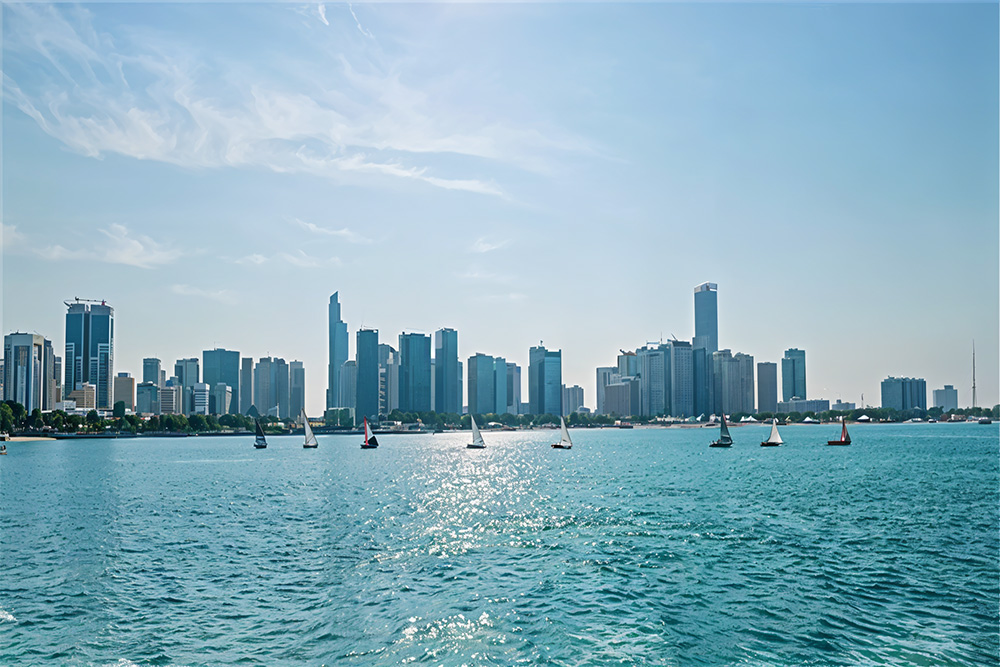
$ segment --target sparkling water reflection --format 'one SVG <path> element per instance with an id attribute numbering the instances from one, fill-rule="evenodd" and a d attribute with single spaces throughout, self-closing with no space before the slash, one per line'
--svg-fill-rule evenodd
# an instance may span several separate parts
<path id="1" fill-rule="evenodd" d="M 13 444 L 0 465 L 0 562 L 0 664 L 401 664 L 636 664 L 691 665 L 996 664 L 998 657 L 998 439 L 996 427 L 940 425 L 856 426 L 850 448 L 827 448 L 828 427 L 786 427 L 783 448 L 760 449 L 767 427 L 735 427 L 732 450 L 708 449 L 708 430 L 574 431 L 574 450 L 552 450 L 552 432 L 486 433 L 487 450 L 466 450 L 467 434 L 380 437 L 380 449 L 361 451 L 356 436 L 320 436 L 320 449 L 304 451 L 298 438 L 272 438 L 268 449 L 257 451 L 242 437 Z"/>

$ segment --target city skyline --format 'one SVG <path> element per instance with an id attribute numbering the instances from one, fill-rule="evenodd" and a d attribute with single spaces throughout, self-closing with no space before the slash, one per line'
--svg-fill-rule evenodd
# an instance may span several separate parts
<path id="1" fill-rule="evenodd" d="M 329 298 L 337 292 L 353 360 L 357 330 L 376 327 L 390 344 L 401 331 L 459 331 L 458 360 L 480 352 L 528 367 L 528 350 L 540 343 L 562 351 L 562 384 L 583 386 L 587 405 L 595 408 L 594 369 L 613 365 L 617 351 L 696 334 L 690 290 L 708 280 L 718 284 L 718 346 L 776 364 L 790 347 L 807 351 L 809 396 L 875 404 L 885 377 L 925 377 L 928 390 L 952 385 L 962 406 L 971 403 L 971 342 L 976 339 L 978 403 L 998 403 L 997 48 L 995 6 L 355 6 L 264 6 L 4 6 L 3 331 L 39 332 L 64 353 L 62 302 L 73 297 L 105 299 L 115 307 L 114 369 L 140 377 L 145 356 L 170 364 L 220 347 L 245 357 L 297 359 L 304 363 L 307 412 L 320 415 L 327 399 Z M 555 46 L 539 28 L 556 19 L 571 27 Z M 233 36 L 258 35 L 256 56 Z M 927 43 L 950 45 L 931 56 Z M 194 23 L 226 28 L 187 30 Z"/>

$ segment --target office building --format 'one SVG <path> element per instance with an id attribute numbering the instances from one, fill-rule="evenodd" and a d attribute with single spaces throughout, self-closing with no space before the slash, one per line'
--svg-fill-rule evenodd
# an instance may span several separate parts
<path id="1" fill-rule="evenodd" d="M 166 380 L 159 393 L 161 414 L 180 414 L 182 407 L 182 394 L 183 387 L 178 377 L 173 376 Z"/>
<path id="2" fill-rule="evenodd" d="M 685 341 L 672 340 L 666 344 L 667 353 L 665 369 L 668 373 L 665 402 L 666 413 L 677 418 L 687 418 L 694 415 L 694 400 L 695 396 L 694 381 L 693 352 L 692 343 Z"/>
<path id="3" fill-rule="evenodd" d="M 764 413 L 775 413 L 777 410 L 777 364 L 773 362 L 759 362 L 757 365 L 757 402 L 758 411 Z"/>
<path id="4" fill-rule="evenodd" d="M 241 358 L 241 365 L 239 385 L 239 412 L 244 415 L 248 414 L 254 401 L 253 384 L 253 361 L 251 357 Z"/>
<path id="5" fill-rule="evenodd" d="M 785 351 L 784 356 L 781 361 L 782 373 L 782 397 L 785 402 L 795 398 L 806 399 L 806 372 L 805 351 L 793 348 Z"/>
<path id="6" fill-rule="evenodd" d="M 419 333 L 401 333 L 399 337 L 399 399 L 400 409 L 404 412 L 427 412 L 432 409 L 431 396 L 431 336 Z"/>
<path id="7" fill-rule="evenodd" d="M 665 347 L 657 344 L 646 344 L 648 346 L 638 349 L 633 356 L 637 362 L 637 376 L 639 380 L 639 410 L 636 414 L 642 416 L 660 416 L 666 414 L 666 397 L 669 369 L 666 368 L 667 356 Z"/>
<path id="8" fill-rule="evenodd" d="M 562 411 L 565 416 L 577 411 L 580 408 L 584 406 L 584 389 L 578 385 L 574 385 L 570 387 L 563 386 L 563 407 Z"/>
<path id="9" fill-rule="evenodd" d="M 598 367 L 596 370 L 596 414 L 609 414 L 606 409 L 605 398 L 605 389 L 608 385 L 620 382 L 621 376 L 618 372 L 618 367 Z"/>
<path id="10" fill-rule="evenodd" d="M 113 388 L 113 403 L 122 402 L 127 410 L 135 412 L 135 379 L 128 373 L 118 373 L 114 379 Z"/>
<path id="11" fill-rule="evenodd" d="M 638 376 L 639 372 L 638 358 L 635 352 L 629 352 L 621 351 L 617 358 L 618 366 L 618 373 L 623 377 L 634 377 Z"/>
<path id="12" fill-rule="evenodd" d="M 512 362 L 507 362 L 507 373 L 506 412 L 510 414 L 520 414 L 521 404 L 521 367 Z"/>
<path id="13" fill-rule="evenodd" d="M 713 353 L 713 382 L 715 393 L 715 403 L 717 410 L 728 415 L 742 413 L 754 413 L 754 391 L 753 357 L 740 353 L 734 356 L 728 348 Z"/>
<path id="14" fill-rule="evenodd" d="M 561 350 L 551 351 L 540 345 L 529 349 L 529 409 L 532 414 L 545 414 L 560 415 L 562 408 L 562 401 Z"/>
<path id="15" fill-rule="evenodd" d="M 900 411 L 913 409 L 926 410 L 926 383 L 924 379 L 912 378 L 896 378 L 891 376 L 881 382 L 881 407 Z"/>
<path id="16" fill-rule="evenodd" d="M 958 397 L 957 390 L 951 385 L 946 385 L 941 389 L 933 390 L 932 395 L 932 407 L 936 407 L 940 408 L 945 412 L 956 410 L 958 407 Z"/>
<path id="17" fill-rule="evenodd" d="M 199 382 L 194 385 L 191 389 L 192 403 L 192 414 L 208 415 L 210 406 L 210 395 L 211 391 L 210 387 L 207 383 Z"/>
<path id="18" fill-rule="evenodd" d="M 742 353 L 736 353 L 733 358 L 739 366 L 739 392 L 740 400 L 738 412 L 753 414 L 756 412 L 755 407 L 755 375 L 754 360 L 753 356 Z"/>
<path id="19" fill-rule="evenodd" d="M 348 360 L 342 365 L 340 376 L 340 395 L 346 404 L 340 407 L 348 408 L 354 411 L 356 407 L 357 381 L 357 364 L 355 360 Z"/>
<path id="20" fill-rule="evenodd" d="M 287 417 L 297 420 L 305 408 L 305 375 L 303 362 L 299 361 L 292 361 L 289 365 L 289 404 Z"/>
<path id="21" fill-rule="evenodd" d="M 789 414 L 794 412 L 803 413 L 811 412 L 818 414 L 830 410 L 830 401 L 823 399 L 796 399 L 778 402 L 777 412 L 780 414 Z"/>
<path id="22" fill-rule="evenodd" d="M 639 414 L 639 378 L 627 377 L 622 377 L 619 382 L 610 384 L 605 387 L 605 402 L 606 414 L 623 418 Z"/>
<path id="23" fill-rule="evenodd" d="M 142 383 L 151 383 L 161 386 L 161 360 L 157 358 L 143 358 L 143 366 Z"/>
<path id="24" fill-rule="evenodd" d="M 97 409 L 112 409 L 113 395 L 114 342 L 114 310 L 104 302 L 84 302 L 78 301 L 65 303 L 68 309 L 66 317 L 66 350 L 65 359 L 66 387 L 76 389 L 84 383 L 95 385 Z"/>
<path id="25" fill-rule="evenodd" d="M 214 385 L 205 384 L 210 387 L 208 410 L 208 414 L 219 415 L 227 414 L 224 407 L 232 405 L 232 388 L 224 382 L 219 382 Z"/>
<path id="26" fill-rule="evenodd" d="M 435 332 L 434 339 L 434 369 L 435 397 L 434 408 L 437 413 L 448 413 L 461 414 L 462 410 L 461 379 L 458 356 L 458 335 L 456 330 L 449 328 L 442 328 Z"/>
<path id="27" fill-rule="evenodd" d="M 29 414 L 35 409 L 44 410 L 54 409 L 55 403 L 55 358 L 51 342 L 39 334 L 15 332 L 4 336 L 3 387 L 3 400 L 11 400 L 23 405 Z"/>
<path id="28" fill-rule="evenodd" d="M 194 385 L 200 382 L 200 371 L 199 360 L 195 358 L 176 360 L 174 367 L 174 375 L 180 383 L 181 401 L 179 408 L 181 414 L 189 415 L 193 413 L 193 404 L 192 393 Z"/>
<path id="29" fill-rule="evenodd" d="M 378 383 L 378 329 L 361 329 L 356 332 L 356 401 L 355 408 L 356 420 L 359 424 L 365 417 L 370 421 L 377 419 L 379 406 Z M 401 372 L 400 383 L 400 392 L 402 395 L 402 384 L 403 380 Z M 402 396 L 399 397 L 402 410 Z"/>
<path id="30" fill-rule="evenodd" d="M 273 357 L 260 358 L 254 370 L 253 382 L 254 390 L 254 404 L 259 414 L 278 417 L 283 419 L 291 417 L 289 413 L 289 368 L 284 359 Z"/>
<path id="31" fill-rule="evenodd" d="M 328 309 L 328 377 L 326 403 L 327 408 L 348 406 L 346 400 L 353 403 L 353 394 L 350 398 L 340 395 L 340 374 L 344 363 L 349 359 L 349 340 L 347 326 L 341 317 L 341 307 L 339 303 L 339 292 L 335 292 L 330 298 Z"/>
<path id="32" fill-rule="evenodd" d="M 707 339 L 699 340 L 695 338 L 692 344 L 692 372 L 694 414 L 700 417 L 718 413 L 715 403 L 713 352 L 703 345 L 707 344 Z"/>
<path id="33" fill-rule="evenodd" d="M 838 399 L 836 402 L 831 405 L 830 409 L 836 411 L 852 411 L 856 409 L 856 404 L 851 402 L 843 402 Z"/>
<path id="34" fill-rule="evenodd" d="M 226 405 L 213 405 L 211 414 L 236 414 L 240 408 L 240 355 L 238 351 L 215 348 L 217 349 L 203 351 L 203 358 L 202 381 L 213 388 L 221 382 L 230 388 L 231 401 Z"/>
<path id="35" fill-rule="evenodd" d="M 718 333 L 718 287 L 716 283 L 705 282 L 694 288 L 695 330 L 695 337 L 693 343 L 693 348 L 702 348 L 707 350 L 709 354 L 719 350 Z"/>
<path id="36" fill-rule="evenodd" d="M 96 402 L 97 391 L 96 386 L 90 383 L 82 383 L 78 388 L 71 392 L 68 397 L 69 401 L 75 403 L 76 409 L 86 411 L 99 409 Z"/>
<path id="37" fill-rule="evenodd" d="M 378 347 L 379 361 L 379 414 L 385 416 L 399 409 L 399 370 L 400 364 L 399 353 L 391 345 L 379 343 Z"/>
<path id="38" fill-rule="evenodd" d="M 468 377 L 468 410 L 470 414 L 480 415 L 494 412 L 496 403 L 495 362 L 494 357 L 480 353 L 478 353 L 468 359 L 466 366 Z"/>
<path id="39" fill-rule="evenodd" d="M 156 415 L 160 414 L 160 388 L 157 383 L 151 382 L 142 382 L 137 387 L 137 396 L 135 413 L 143 415 Z"/>

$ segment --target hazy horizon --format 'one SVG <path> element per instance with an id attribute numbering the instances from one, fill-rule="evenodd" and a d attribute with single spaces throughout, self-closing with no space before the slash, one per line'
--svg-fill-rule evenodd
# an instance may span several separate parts
<path id="1" fill-rule="evenodd" d="M 72 298 L 106 299 L 116 312 L 115 370 L 141 378 L 142 357 L 159 357 L 169 374 L 174 362 L 217 347 L 305 362 L 307 411 L 318 416 L 326 403 L 328 296 L 338 291 L 354 357 L 356 329 L 373 326 L 393 348 L 401 331 L 458 330 L 460 361 L 480 352 L 521 364 L 524 401 L 529 346 L 563 350 L 563 384 L 583 386 L 586 406 L 595 407 L 595 369 L 650 341 L 693 337 L 693 287 L 707 281 L 719 284 L 719 346 L 776 363 L 788 347 L 806 350 L 808 397 L 880 404 L 879 382 L 887 376 L 925 377 L 929 391 L 953 384 L 963 407 L 971 402 L 972 342 L 976 344 L 978 404 L 1000 403 L 1000 213 L 998 7 L 994 4 L 944 5 L 432 4 L 173 4 L 3 5 L 3 331 L 37 331 L 63 355 L 65 306 Z"/>

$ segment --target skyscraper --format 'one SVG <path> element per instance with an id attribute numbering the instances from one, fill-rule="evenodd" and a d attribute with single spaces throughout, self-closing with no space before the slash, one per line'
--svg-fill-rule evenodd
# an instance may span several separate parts
<path id="1" fill-rule="evenodd" d="M 180 394 L 180 404 L 178 408 L 179 413 L 187 415 L 192 414 L 193 406 L 193 397 L 192 393 L 194 385 L 200 381 L 199 362 L 198 358 L 188 358 L 175 361 L 174 376 L 179 380 Z"/>
<path id="2" fill-rule="evenodd" d="M 685 341 L 673 340 L 667 343 L 667 361 L 666 368 L 669 373 L 667 385 L 667 394 L 665 402 L 667 414 L 677 418 L 686 418 L 694 415 L 694 372 L 692 343 Z"/>
<path id="3" fill-rule="evenodd" d="M 540 345 L 529 349 L 529 411 L 533 414 L 548 414 L 557 415 L 561 414 L 562 404 L 561 350 L 549 351 L 544 346 Z"/>
<path id="4" fill-rule="evenodd" d="M 608 385 L 619 382 L 621 377 L 617 367 L 598 367 L 596 370 L 596 414 L 607 414 L 605 400 L 605 389 Z"/>
<path id="5" fill-rule="evenodd" d="M 734 354 L 734 360 L 739 364 L 739 394 L 740 398 L 739 407 L 735 412 L 744 412 L 752 415 L 755 411 L 754 391 L 755 387 L 754 376 L 754 356 L 741 353 Z"/>
<path id="6" fill-rule="evenodd" d="M 915 409 L 926 410 L 926 381 L 921 378 L 896 378 L 891 376 L 881 382 L 881 407 L 899 410 L 906 410 Z"/>
<path id="7" fill-rule="evenodd" d="M 292 361 L 289 365 L 289 411 L 288 418 L 297 419 L 305 407 L 305 377 L 304 366 L 301 361 Z"/>
<path id="8" fill-rule="evenodd" d="M 516 415 L 520 413 L 521 405 L 521 367 L 512 362 L 507 362 L 507 413 Z"/>
<path id="9" fill-rule="evenodd" d="M 143 368 L 142 383 L 152 383 L 158 386 L 160 385 L 161 360 L 157 358 L 143 358 Z"/>
<path id="10" fill-rule="evenodd" d="M 98 409 L 111 409 L 113 396 L 114 338 L 114 310 L 104 302 L 77 302 L 64 302 L 68 309 L 66 319 L 66 357 L 65 367 L 67 392 L 80 388 L 85 383 L 93 383 L 96 388 L 96 405 Z"/>
<path id="11" fill-rule="evenodd" d="M 757 407 L 760 412 L 776 413 L 777 409 L 777 364 L 773 362 L 759 362 L 757 365 Z"/>
<path id="12" fill-rule="evenodd" d="M 343 365 L 349 357 L 349 341 L 346 323 L 341 318 L 341 307 L 339 303 L 339 292 L 335 292 L 330 298 L 328 309 L 328 315 L 329 329 L 328 333 L 329 341 L 328 385 L 326 399 L 326 408 L 347 407 L 340 393 L 340 373 Z"/>
<path id="13" fill-rule="evenodd" d="M 495 361 L 493 357 L 480 353 L 468 358 L 466 366 L 468 375 L 468 408 L 470 414 L 485 414 L 493 412 L 496 404 L 494 375 Z"/>
<path id="14" fill-rule="evenodd" d="M 4 336 L 3 391 L 3 399 L 15 401 L 25 407 L 29 415 L 34 409 L 47 410 L 54 407 L 53 385 L 51 381 L 54 370 L 54 356 L 50 342 L 41 335 L 15 332 Z"/>
<path id="15" fill-rule="evenodd" d="M 666 395 L 668 384 L 669 370 L 666 366 L 667 362 L 666 350 L 664 346 L 651 344 L 637 350 L 635 356 L 638 363 L 639 393 L 639 415 L 646 416 L 657 416 L 666 414 Z"/>
<path id="16" fill-rule="evenodd" d="M 434 338 L 435 372 L 435 403 L 434 408 L 436 412 L 462 414 L 462 397 L 459 389 L 461 382 L 458 357 L 458 336 L 456 330 L 449 328 L 442 328 L 435 332 Z"/>
<path id="17" fill-rule="evenodd" d="M 356 409 L 357 386 L 357 362 L 354 360 L 348 360 L 343 365 L 341 369 L 340 380 L 340 394 L 345 405 L 339 407 Z"/>
<path id="18" fill-rule="evenodd" d="M 407 412 L 425 412 L 431 410 L 431 341 L 430 336 L 418 333 L 401 333 L 399 337 L 400 366 L 399 373 L 399 396 L 400 410 Z"/>
<path id="19" fill-rule="evenodd" d="M 399 408 L 399 374 L 400 366 L 399 353 L 390 345 L 380 343 L 378 347 L 379 353 L 379 415 L 387 415 Z"/>
<path id="20" fill-rule="evenodd" d="M 570 387 L 563 387 L 563 405 L 562 412 L 567 415 L 572 413 L 584 405 L 584 389 L 576 384 Z"/>
<path id="21" fill-rule="evenodd" d="M 238 351 L 234 351 L 217 348 L 216 349 L 203 351 L 203 370 L 202 379 L 213 391 L 220 382 L 230 387 L 231 394 L 230 403 L 226 406 L 211 404 L 210 409 L 212 414 L 234 414 L 239 411 L 240 401 L 240 355 Z"/>
<path id="22" fill-rule="evenodd" d="M 718 351 L 718 317 L 717 284 L 708 282 L 701 284 L 694 288 L 695 326 L 695 338 L 693 346 L 707 349 L 710 353 Z"/>
<path id="23" fill-rule="evenodd" d="M 364 417 L 374 421 L 378 416 L 379 392 L 378 381 L 379 377 L 378 360 L 378 329 L 359 329 L 356 334 L 356 364 L 357 368 L 356 391 L 356 422 L 360 423 Z"/>
<path id="24" fill-rule="evenodd" d="M 805 351 L 794 348 L 786 350 L 781 361 L 782 373 L 782 397 L 785 402 L 794 398 L 807 399 L 806 388 L 806 370 Z"/>
<path id="25" fill-rule="evenodd" d="M 253 385 L 253 361 L 251 357 L 241 358 L 241 363 L 239 395 L 239 412 L 244 415 L 248 414 L 254 400 Z"/>

